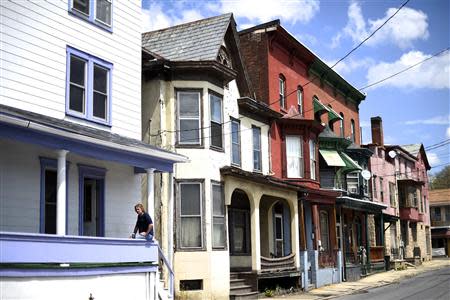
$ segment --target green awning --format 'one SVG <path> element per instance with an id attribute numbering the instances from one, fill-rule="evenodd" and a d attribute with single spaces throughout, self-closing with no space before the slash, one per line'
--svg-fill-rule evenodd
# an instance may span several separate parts
<path id="1" fill-rule="evenodd" d="M 333 167 L 331 166 L 340 167 L 344 167 L 347 165 L 346 164 L 341 157 L 337 151 L 333 150 L 329 150 L 319 149 L 319 152 L 322 156 L 326 162 L 328 166 Z"/>
<path id="2" fill-rule="evenodd" d="M 329 121 L 333 121 L 338 120 L 336 119 L 342 120 L 342 117 L 336 112 L 332 109 L 333 108 L 328 107 L 328 119 Z"/>
<path id="3" fill-rule="evenodd" d="M 324 113 L 329 111 L 329 108 L 328 108 L 324 105 L 316 98 L 314 96 L 313 101 L 314 109 L 314 113 L 321 112 L 319 113 Z"/>
<path id="4" fill-rule="evenodd" d="M 348 173 L 348 172 L 357 171 L 362 171 L 362 167 L 356 162 L 346 154 L 344 152 L 340 152 L 340 154 L 345 163 L 345 168 L 343 168 L 343 172 Z"/>

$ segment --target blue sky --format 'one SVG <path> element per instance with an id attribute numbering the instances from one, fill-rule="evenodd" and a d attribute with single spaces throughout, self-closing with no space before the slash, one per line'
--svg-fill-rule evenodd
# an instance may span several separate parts
<path id="1" fill-rule="evenodd" d="M 150 31 L 233 11 L 239 30 L 279 18 L 282 25 L 301 42 L 307 46 L 322 59 L 331 65 L 346 54 L 376 29 L 407 0 L 383 1 L 379 0 L 351 1 L 329 0 L 316 1 L 310 0 L 261 0 L 169 1 L 143 0 L 142 5 L 144 14 L 143 31 Z M 363 143 L 370 143 L 370 116 L 381 116 L 383 120 L 385 144 L 401 144 L 423 143 L 425 147 L 450 139 L 450 55 L 448 51 L 401 74 L 365 90 L 367 97 L 360 106 L 360 119 L 363 132 Z M 448 0 L 411 0 L 387 24 L 362 46 L 334 68 L 339 73 L 358 89 L 389 76 L 425 59 L 450 46 L 450 9 Z M 441 165 L 450 163 L 450 144 L 427 152 L 428 158 L 433 168 L 432 173 L 442 169 Z"/>

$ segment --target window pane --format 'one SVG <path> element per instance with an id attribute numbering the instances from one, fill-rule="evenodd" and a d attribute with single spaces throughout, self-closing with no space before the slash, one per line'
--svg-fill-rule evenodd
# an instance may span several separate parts
<path id="1" fill-rule="evenodd" d="M 222 99 L 214 95 L 210 95 L 211 116 L 211 121 L 218 122 L 216 123 L 221 123 L 222 121 Z"/>
<path id="2" fill-rule="evenodd" d="M 282 218 L 280 217 L 276 217 L 275 222 L 276 220 L 276 239 L 281 239 L 283 238 L 282 233 Z"/>
<path id="3" fill-rule="evenodd" d="M 111 24 L 111 2 L 108 0 L 97 0 L 96 13 L 96 18 L 101 21 L 109 25 Z"/>
<path id="4" fill-rule="evenodd" d="M 200 217 L 181 217 L 181 247 L 202 247 L 201 240 L 201 221 Z"/>
<path id="5" fill-rule="evenodd" d="M 233 235 L 234 239 L 233 244 L 233 251 L 236 253 L 241 253 L 246 252 L 245 245 L 245 228 L 243 227 L 234 227 L 234 228 L 230 230 L 233 230 Z"/>
<path id="6" fill-rule="evenodd" d="M 222 217 L 214 217 L 213 220 L 213 247 L 224 247 L 225 245 L 225 229 L 224 218 Z"/>
<path id="7" fill-rule="evenodd" d="M 232 135 L 231 140 L 232 138 L 232 163 L 240 165 L 241 161 L 240 156 L 240 143 L 239 134 L 240 126 L 239 122 L 233 121 L 232 122 L 231 127 Z"/>
<path id="8" fill-rule="evenodd" d="M 77 111 L 83 113 L 84 111 L 84 104 L 85 90 L 82 88 L 76 86 L 70 85 L 70 94 L 69 109 L 75 111 Z"/>
<path id="9" fill-rule="evenodd" d="M 82 86 L 86 85 L 85 84 L 85 68 L 86 62 L 73 56 L 71 56 L 70 61 L 70 82 Z"/>
<path id="10" fill-rule="evenodd" d="M 260 128 L 253 127 L 253 149 L 260 149 Z"/>
<path id="11" fill-rule="evenodd" d="M 211 145 L 214 146 L 221 148 L 222 148 L 223 145 L 222 140 L 222 126 L 223 125 L 212 122 L 211 125 Z"/>
<path id="12" fill-rule="evenodd" d="M 106 113 L 107 107 L 106 109 L 107 102 L 107 98 L 105 95 L 94 92 L 93 107 L 93 115 L 98 118 L 105 119 L 106 121 Z"/>
<path id="13" fill-rule="evenodd" d="M 107 80 L 108 70 L 96 65 L 94 65 L 94 90 L 102 93 L 107 94 Z"/>
<path id="14" fill-rule="evenodd" d="M 225 213 L 224 208 L 224 203 L 222 195 L 222 187 L 219 185 L 214 185 L 212 186 L 213 200 L 213 215 L 216 216 L 224 216 Z"/>
<path id="15" fill-rule="evenodd" d="M 89 4 L 90 0 L 73 0 L 73 8 L 88 15 L 89 15 Z"/>
<path id="16" fill-rule="evenodd" d="M 239 145 L 235 144 L 233 144 L 232 147 L 232 163 L 240 165 L 241 162 L 240 157 L 240 149 Z"/>
<path id="17" fill-rule="evenodd" d="M 302 151 L 301 138 L 297 136 L 286 136 L 286 147 L 287 169 L 287 176 L 294 178 L 303 177 L 303 168 Z"/>
<path id="18" fill-rule="evenodd" d="M 199 93 L 187 92 L 180 92 L 178 93 L 179 101 L 179 111 L 180 109 L 179 115 L 182 117 L 199 117 Z"/>
<path id="19" fill-rule="evenodd" d="M 180 184 L 181 206 L 181 215 L 200 215 L 201 210 L 200 205 L 200 184 Z"/>
<path id="20" fill-rule="evenodd" d="M 198 120 L 180 120 L 180 143 L 184 143 L 183 142 L 192 144 L 199 143 L 199 124 Z"/>

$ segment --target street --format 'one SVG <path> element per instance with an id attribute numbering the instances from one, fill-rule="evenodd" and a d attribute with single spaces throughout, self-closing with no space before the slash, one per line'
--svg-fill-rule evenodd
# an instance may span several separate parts
<path id="1" fill-rule="evenodd" d="M 440 300 L 450 300 L 450 267 L 445 268 L 420 274 L 420 275 L 386 286 L 359 292 L 359 294 L 343 296 L 336 299 L 349 300 L 363 299 L 366 300 L 376 299 L 391 300 L 400 300 L 404 299 L 413 300 L 429 300 L 433 299 Z"/>

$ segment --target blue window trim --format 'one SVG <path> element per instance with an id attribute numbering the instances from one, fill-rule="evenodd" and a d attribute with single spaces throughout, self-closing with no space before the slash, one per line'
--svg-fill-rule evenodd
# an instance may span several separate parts
<path id="1" fill-rule="evenodd" d="M 68 12 L 72 15 L 76 17 L 86 21 L 106 31 L 111 33 L 113 32 L 114 0 L 110 0 L 111 2 L 111 24 L 109 25 L 103 22 L 96 19 L 96 5 L 97 0 L 88 0 L 90 5 L 89 8 L 89 15 L 83 14 L 85 13 L 80 12 L 73 8 L 73 0 L 69 0 L 68 3 Z"/>
<path id="2" fill-rule="evenodd" d="M 98 235 L 102 237 L 105 233 L 104 215 L 105 211 L 105 198 L 106 184 L 105 186 L 106 169 L 97 167 L 78 164 L 79 182 L 79 227 L 78 234 L 83 237 L 84 229 L 83 223 L 84 203 L 84 192 L 84 179 L 87 178 L 96 179 L 100 181 L 100 203 L 98 208 L 99 212 L 99 218 L 98 222 L 100 223 Z"/>
<path id="3" fill-rule="evenodd" d="M 104 125 L 111 126 L 112 94 L 112 78 L 113 64 L 94 56 L 88 54 L 84 52 L 71 47 L 67 45 L 66 70 L 66 115 L 84 119 Z M 70 96 L 70 68 L 71 56 L 74 56 L 85 61 L 87 65 L 87 69 L 85 81 L 85 89 L 86 93 L 85 98 L 85 112 L 81 113 L 76 111 L 70 110 L 69 106 Z M 106 121 L 93 116 L 93 79 L 94 63 L 104 68 L 108 69 L 108 97 L 107 104 Z"/>
<path id="4" fill-rule="evenodd" d="M 57 170 L 57 159 L 48 158 L 44 157 L 39 157 L 40 163 L 40 206 L 39 233 L 45 233 L 45 171 L 50 169 L 51 170 Z M 68 227 L 68 190 L 69 184 L 67 184 L 69 182 L 68 178 L 70 162 L 66 162 L 66 232 L 67 235 Z"/>

